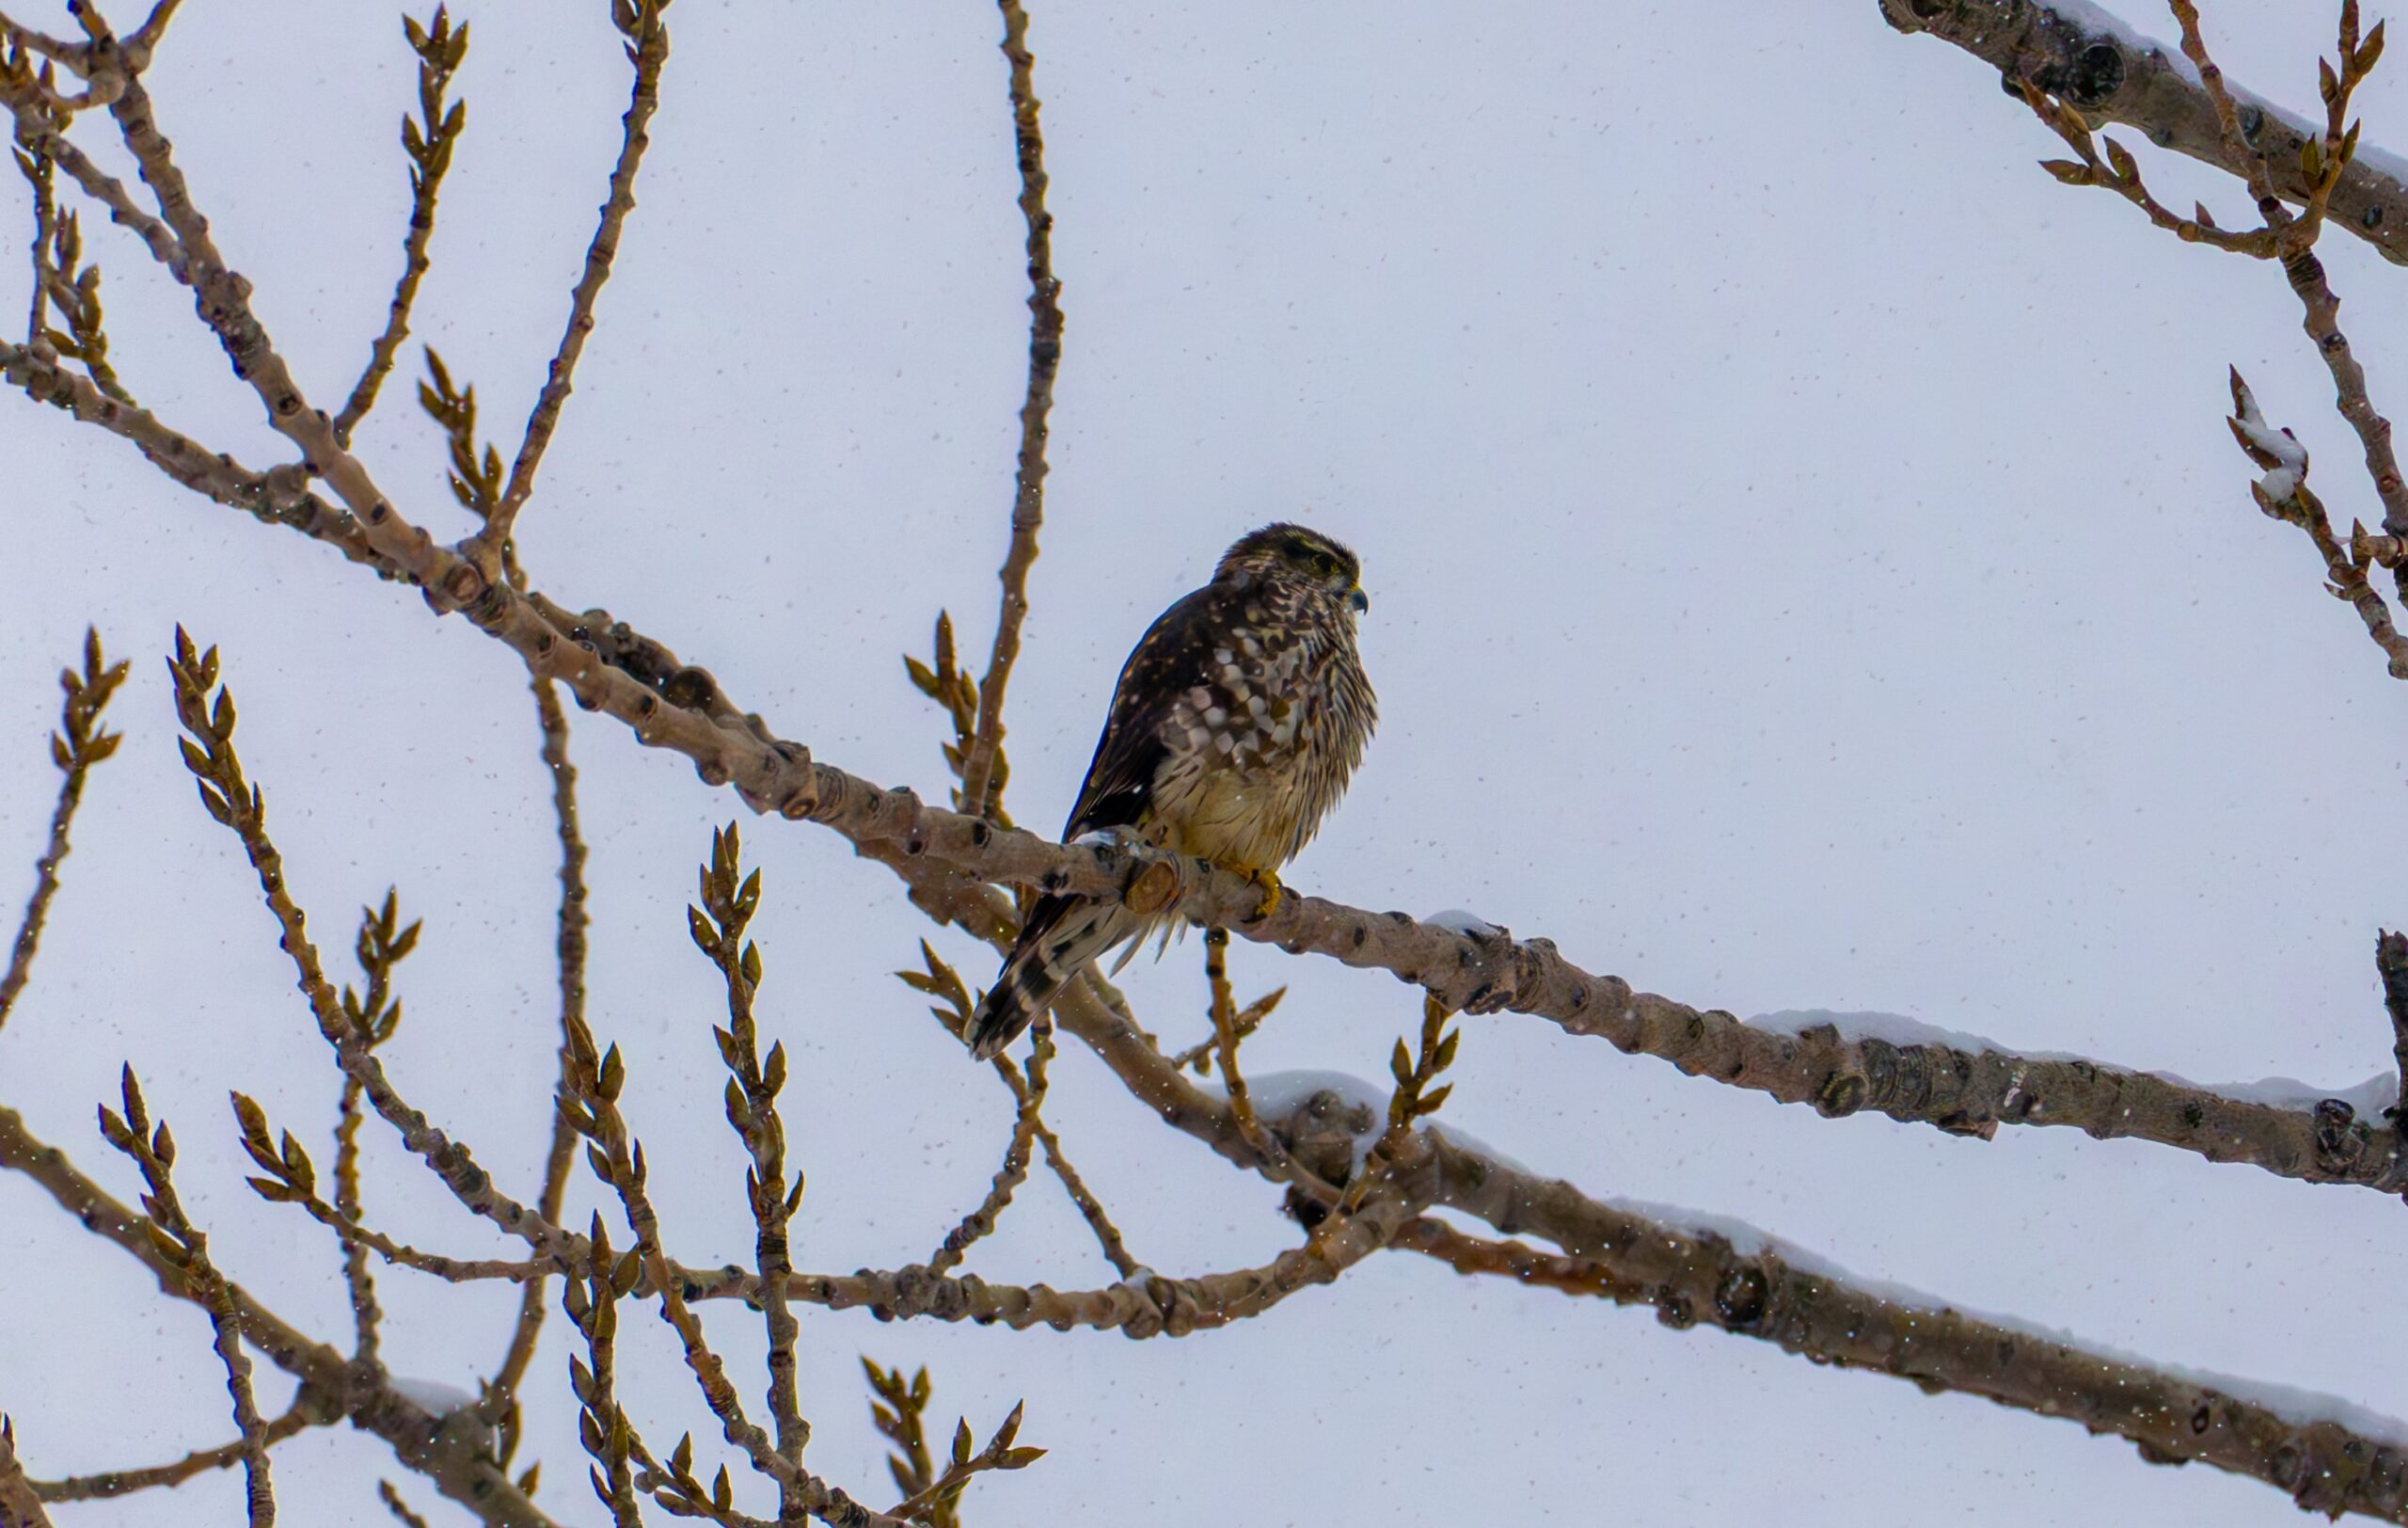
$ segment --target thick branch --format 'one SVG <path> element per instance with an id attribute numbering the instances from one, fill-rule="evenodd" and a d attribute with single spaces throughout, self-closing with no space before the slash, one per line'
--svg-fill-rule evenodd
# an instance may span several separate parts
<path id="1" fill-rule="evenodd" d="M 2124 1437 L 2153 1462 L 2202 1462 L 2277 1487 L 2305 1509 L 2408 1520 L 2408 1457 L 2396 1443 L 2353 1432 L 2336 1420 L 2291 1417 L 2206 1381 L 2078 1346 L 1932 1301 L 1861 1287 L 1837 1272 L 1802 1266 L 1777 1242 L 1741 1249 L 1720 1234 L 1682 1226 L 1587 1199 L 1564 1183 L 1540 1181 L 1440 1141 L 1442 1202 L 1508 1233 L 1524 1228 L 1546 1236 L 1572 1256 L 1546 1257 L 1512 1243 L 1477 1243 L 1425 1219 L 1403 1228 L 1398 1245 L 1438 1256 L 1462 1271 L 1503 1274 L 1525 1281 L 1653 1306 L 1669 1326 L 1707 1325 L 1771 1343 L 1818 1362 L 1874 1370 Z"/>
<path id="2" fill-rule="evenodd" d="M 1712 1078 L 1837 1117 L 1866 1110 L 1987 1138 L 2000 1123 L 2076 1126 L 2099 1138 L 2139 1138 L 2306 1181 L 2352 1184 L 2392 1194 L 2408 1188 L 2408 1151 L 2387 1134 L 2380 1138 L 2343 1104 L 2310 1111 L 2245 1102 L 2166 1078 L 2079 1060 L 2036 1060 L 2004 1050 L 1846 1040 L 1829 1030 L 1784 1036 L 1632 988 L 1624 979 L 1589 973 L 1562 959 L 1550 940 L 1470 933 L 1294 893 L 1262 918 L 1258 887 L 1240 874 L 1109 844 L 1065 846 L 925 804 L 910 789 L 891 789 L 821 762 L 732 705 L 706 673 L 596 611 L 574 618 L 541 596 L 484 581 L 472 566 L 377 500 L 357 522 L 372 549 L 426 589 L 434 609 L 457 612 L 519 654 L 533 675 L 565 685 L 583 707 L 624 721 L 643 743 L 687 755 L 706 785 L 733 785 L 751 807 L 832 827 L 939 904 L 984 919 L 974 884 L 982 881 L 1087 895 L 1149 895 L 1167 867 L 1181 915 L 1289 950 L 1387 971 L 1469 1013 L 1518 1011 Z M 642 654 L 644 678 L 630 671 L 631 654 Z"/>
<path id="3" fill-rule="evenodd" d="M 1769 1342 L 1818 1362 L 1878 1370 L 1925 1386 L 1962 1392 L 2129 1439 L 2155 1462 L 2201 1461 L 2279 1487 L 2305 1508 L 2408 1520 L 2408 1457 L 2395 1442 L 2355 1433 L 2335 1421 L 2289 1417 L 2211 1384 L 1956 1311 L 1941 1302 L 1867 1288 L 1766 1238 L 1742 1248 L 1721 1234 L 1589 1198 L 1564 1181 L 1542 1179 L 1427 1130 L 1410 1138 L 1431 1162 L 1437 1202 L 1506 1234 L 1537 1234 L 1570 1254 L 1553 1257 L 1513 1243 L 1475 1240 L 1424 1217 L 1403 1223 L 1391 1245 L 1437 1256 L 1465 1273 L 1504 1274 L 1525 1283 L 1654 1307 L 1667 1326 L 1706 1325 Z M 1056 1012 L 1162 1118 L 1234 1161 L 1280 1179 L 1275 1166 L 1253 1155 L 1229 1108 L 1193 1085 L 1152 1047 L 1129 1045 L 1097 990 L 1080 987 Z M 1335 1173 L 1346 1166 L 1372 1108 L 1325 1090 L 1273 1123 L 1297 1160 Z M 1325 1187 L 1289 1178 L 1307 1201 L 1327 1203 Z"/>
<path id="4" fill-rule="evenodd" d="M 2158 146 L 2229 171 L 2215 106 L 2194 72 L 2173 50 L 2114 27 L 2100 28 L 2093 8 L 2051 4 L 2049 0 L 1878 0 L 1885 19 L 1901 31 L 1926 33 L 1972 54 L 2002 72 L 2011 96 L 2020 81 L 2065 100 L 2092 120 L 2131 124 Z M 2408 263 L 2408 182 L 2396 160 L 2367 145 L 2348 167 L 2330 196 L 2331 217 L 2337 225 L 2370 243 L 2395 263 Z M 2313 190 L 2300 164 L 2300 149 L 2320 132 L 2254 94 L 2236 88 L 2251 143 L 2263 153 L 2277 194 L 2305 206 Z"/>

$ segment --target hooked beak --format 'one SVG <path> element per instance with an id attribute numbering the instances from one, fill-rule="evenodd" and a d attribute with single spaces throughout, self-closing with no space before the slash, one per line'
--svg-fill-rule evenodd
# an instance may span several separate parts
<path id="1" fill-rule="evenodd" d="M 1358 584 L 1349 592 L 1347 598 L 1350 605 L 1357 613 L 1368 611 L 1369 602 L 1368 596 Z"/>

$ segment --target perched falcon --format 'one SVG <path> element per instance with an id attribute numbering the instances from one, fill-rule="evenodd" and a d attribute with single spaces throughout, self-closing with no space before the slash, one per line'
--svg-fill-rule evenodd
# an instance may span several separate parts
<path id="1" fill-rule="evenodd" d="M 1240 538 L 1222 557 L 1209 584 L 1180 598 L 1153 622 L 1121 670 L 1109 716 L 1063 838 L 1115 832 L 1247 874 L 1262 883 L 1266 913 L 1279 900 L 1276 870 L 1298 852 L 1340 796 L 1376 723 L 1375 698 L 1356 652 L 1355 617 L 1368 606 L 1353 552 L 1302 525 L 1276 522 Z M 1151 933 L 1164 919 L 1133 913 L 1117 900 L 1049 896 L 1036 901 L 995 983 L 977 1007 L 968 1037 L 975 1058 L 990 1058 L 1026 1028 L 1077 974 L 1114 946 Z"/>

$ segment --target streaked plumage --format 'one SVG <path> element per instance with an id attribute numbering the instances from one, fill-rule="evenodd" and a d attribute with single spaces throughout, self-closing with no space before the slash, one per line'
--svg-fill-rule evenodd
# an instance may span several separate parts
<path id="1" fill-rule="evenodd" d="M 1212 582 L 1180 599 L 1153 622 L 1122 668 L 1107 722 L 1063 837 L 1115 831 L 1263 879 L 1275 898 L 1275 872 L 1307 843 L 1359 763 L 1376 719 L 1375 699 L 1355 648 L 1355 615 L 1364 606 L 1357 560 L 1344 547 L 1304 527 L 1280 522 L 1243 536 L 1221 559 Z M 1079 971 L 1120 942 L 1146 937 L 1163 921 L 1131 913 L 1120 903 L 1049 895 L 1036 902 L 1004 967 L 974 1014 L 969 1038 L 978 1058 L 991 1057 L 1019 1035 Z"/>

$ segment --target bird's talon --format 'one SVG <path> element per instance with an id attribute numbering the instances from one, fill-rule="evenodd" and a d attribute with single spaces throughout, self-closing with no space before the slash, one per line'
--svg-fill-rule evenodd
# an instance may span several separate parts
<path id="1" fill-rule="evenodd" d="M 1253 915 L 1253 921 L 1259 921 L 1271 915 L 1279 906 L 1284 899 L 1284 889 L 1275 872 L 1269 870 L 1250 872 L 1249 877 L 1257 885 L 1259 895 L 1258 904 Z"/>

